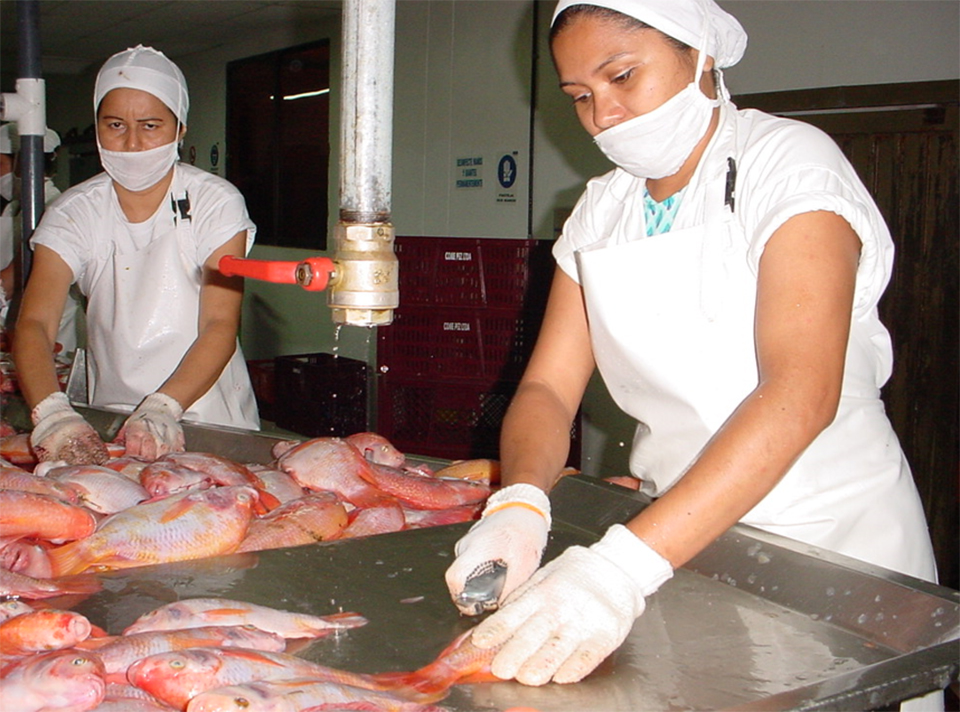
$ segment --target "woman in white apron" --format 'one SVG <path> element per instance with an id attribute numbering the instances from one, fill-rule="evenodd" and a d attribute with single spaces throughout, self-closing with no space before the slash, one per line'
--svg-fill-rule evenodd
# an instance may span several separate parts
<path id="1" fill-rule="evenodd" d="M 99 71 L 94 94 L 98 148 L 105 172 L 67 191 L 45 214 L 32 239 L 35 256 L 18 323 L 14 351 L 21 388 L 32 411 L 34 427 L 30 440 L 40 460 L 65 460 L 74 464 L 107 460 L 105 444 L 59 390 L 53 369 L 52 346 L 56 324 L 70 285 L 76 282 L 88 300 L 88 387 L 91 406 L 132 411 L 118 435 L 128 454 L 149 460 L 185 448 L 180 419 L 252 429 L 260 427 L 254 395 L 237 338 L 243 282 L 222 277 L 216 266 L 223 255 L 246 256 L 256 234 L 241 195 L 228 181 L 177 161 L 178 146 L 185 132 L 189 100 L 184 77 L 174 63 L 153 48 L 139 46 L 112 56 Z"/>
<path id="2" fill-rule="evenodd" d="M 457 559 L 446 574 L 452 596 L 464 612 L 476 612 L 461 595 L 466 582 L 497 560 L 508 568 L 501 610 L 480 624 L 472 639 L 480 647 L 505 644 L 492 663 L 494 675 L 532 685 L 580 680 L 621 644 L 652 593 L 680 567 L 738 521 L 928 580 L 935 580 L 934 559 L 920 500 L 879 395 L 893 363 L 888 335 L 875 310 L 890 275 L 893 244 L 876 206 L 837 146 L 814 127 L 732 106 L 718 70 L 740 60 L 747 38 L 738 22 L 710 0 L 561 0 L 554 16 L 551 44 L 562 90 L 572 98 L 579 120 L 618 169 L 590 181 L 554 249 L 558 265 L 540 338 L 503 426 L 501 446 L 503 488 L 491 498 L 480 520 L 456 546 Z M 572 547 L 537 572 L 550 525 L 549 493 L 567 459 L 570 425 L 595 366 L 619 407 L 638 420 L 630 469 L 656 501 L 626 525 L 614 525 L 593 547 Z"/>

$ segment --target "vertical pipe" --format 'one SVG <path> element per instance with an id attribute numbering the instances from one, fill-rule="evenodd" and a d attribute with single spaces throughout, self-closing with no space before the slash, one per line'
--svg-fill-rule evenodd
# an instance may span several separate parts
<path id="1" fill-rule="evenodd" d="M 25 283 L 32 265 L 32 253 L 29 247 L 29 241 L 42 215 L 44 203 L 43 139 L 46 123 L 44 110 L 29 127 L 24 121 L 17 122 L 20 141 L 19 160 L 21 180 L 21 217 L 22 221 L 21 244 L 21 280 Z M 41 79 L 39 16 L 39 0 L 21 0 L 17 4 L 18 54 L 19 79 L 29 84 Z M 40 122 L 39 135 L 26 132 L 36 130 L 36 121 Z"/>
<path id="2" fill-rule="evenodd" d="M 395 0 L 345 0 L 343 10 L 343 55 L 340 172 L 340 220 L 345 223 L 384 223 L 390 221 L 392 190 L 392 122 L 395 26 Z"/>
<path id="3" fill-rule="evenodd" d="M 340 208 L 336 234 L 335 269 L 328 292 L 328 302 L 334 323 L 361 326 L 390 325 L 399 302 L 398 263 L 394 250 L 394 233 L 391 217 L 393 68 L 394 60 L 395 0 L 345 0 L 343 10 L 343 54 L 340 149 Z"/>

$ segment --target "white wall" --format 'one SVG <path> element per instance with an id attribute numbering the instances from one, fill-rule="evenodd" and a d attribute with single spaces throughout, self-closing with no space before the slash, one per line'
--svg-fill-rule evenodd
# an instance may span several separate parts
<path id="1" fill-rule="evenodd" d="M 552 0 L 399 0 L 397 11 L 396 71 L 394 116 L 393 217 L 398 235 L 525 237 L 551 239 L 589 177 L 610 167 L 578 125 L 567 98 L 558 90 L 546 43 L 547 26 L 554 4 Z M 743 62 L 726 72 L 728 86 L 734 94 L 815 87 L 953 79 L 960 77 L 960 2 L 948 0 L 721 0 L 721 4 L 740 19 L 751 38 Z M 242 338 L 247 358 L 334 350 L 353 358 L 372 359 L 372 333 L 349 326 L 337 333 L 330 321 L 324 295 L 250 281 L 247 288 Z M 287 31 L 177 60 L 190 83 L 192 106 L 187 146 L 196 145 L 198 166 L 210 169 L 210 146 L 218 145 L 222 161 L 225 148 L 225 62 L 327 37 L 331 40 L 333 63 L 338 64 L 339 23 L 292 20 Z M 633 424 L 618 411 L 597 379 L 585 398 L 585 470 L 600 474 L 624 474 Z M 62 131 L 91 124 L 93 75 L 48 78 L 50 125 Z M 497 202 L 496 161 L 515 150 L 520 174 L 513 190 L 515 202 Z M 458 189 L 456 158 L 483 157 L 482 189 Z M 253 257 L 300 260 L 312 251 L 257 246 Z M 337 161 L 331 161 L 329 205 L 338 205 Z M 536 86 L 531 81 L 531 30 L 537 28 Z M 339 142 L 335 99 L 330 140 L 334 156 Z M 534 142 L 529 146 L 531 94 L 536 101 Z M 332 96 L 336 96 L 340 70 L 334 65 Z M 532 164 L 533 194 L 527 194 Z"/>

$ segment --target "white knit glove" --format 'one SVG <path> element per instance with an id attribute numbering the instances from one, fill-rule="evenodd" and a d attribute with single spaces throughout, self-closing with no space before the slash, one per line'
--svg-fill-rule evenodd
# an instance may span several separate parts
<path id="1" fill-rule="evenodd" d="M 127 419 L 115 439 L 126 446 L 126 455 L 146 460 L 155 460 L 171 452 L 181 452 L 185 450 L 185 441 L 183 431 L 179 421 L 183 414 L 183 409 L 175 399 L 163 393 L 156 392 L 147 396 Z"/>
<path id="2" fill-rule="evenodd" d="M 529 578 L 538 567 L 546 544 L 551 523 L 549 498 L 541 489 L 529 484 L 514 484 L 500 490 L 489 498 L 481 518 L 455 545 L 456 559 L 446 572 L 445 577 L 453 601 L 464 614 L 473 615 L 495 608 L 517 587 Z M 464 600 L 464 590 L 468 581 L 491 570 L 495 563 L 506 567 L 504 585 L 496 599 L 483 603 Z"/>
<path id="3" fill-rule="evenodd" d="M 109 458 L 107 448 L 94 428 L 72 407 L 66 394 L 58 391 L 48 396 L 35 406 L 31 413 L 31 419 L 34 425 L 30 438 L 30 442 L 39 461 L 64 461 L 70 465 L 89 464 L 104 464 Z"/>
<path id="4" fill-rule="evenodd" d="M 492 661 L 492 673 L 502 679 L 515 679 L 526 685 L 541 685 L 552 680 L 559 683 L 577 682 L 591 672 L 624 641 L 635 620 L 645 611 L 645 599 L 674 575 L 670 563 L 622 525 L 613 525 L 599 542 L 589 547 L 573 546 L 541 569 L 510 596 L 501 609 L 478 626 L 472 636 L 473 643 L 480 648 L 502 647 Z"/>

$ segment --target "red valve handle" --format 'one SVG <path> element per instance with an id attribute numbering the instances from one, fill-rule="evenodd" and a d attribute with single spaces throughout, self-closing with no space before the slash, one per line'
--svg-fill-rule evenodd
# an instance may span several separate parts
<path id="1" fill-rule="evenodd" d="M 300 262 L 259 260 L 234 257 L 229 255 L 221 258 L 218 265 L 220 272 L 228 277 L 236 276 L 283 284 L 299 284 L 308 291 L 322 291 L 327 287 L 331 274 L 335 269 L 333 260 L 325 257 L 312 257 Z"/>

